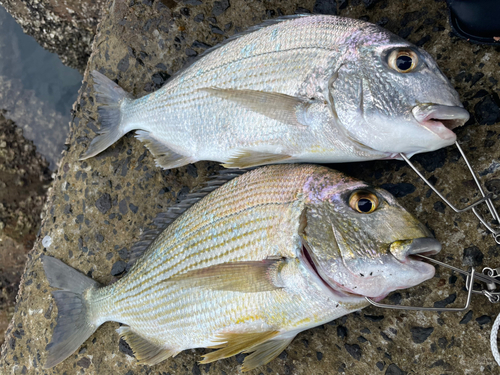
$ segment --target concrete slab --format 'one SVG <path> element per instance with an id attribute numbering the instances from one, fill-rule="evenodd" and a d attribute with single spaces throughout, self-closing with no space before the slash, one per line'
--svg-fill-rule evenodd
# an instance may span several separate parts
<path id="1" fill-rule="evenodd" d="M 42 370 L 57 313 L 40 261 L 41 254 L 49 254 L 88 274 L 101 283 L 113 282 L 112 267 L 119 261 L 127 262 L 130 246 L 158 213 L 201 183 L 218 167 L 214 164 L 204 162 L 171 171 L 157 169 L 149 152 L 130 134 L 98 157 L 85 161 L 77 161 L 98 128 L 97 113 L 89 70 L 100 69 L 134 95 L 140 96 L 158 88 L 162 81 L 186 64 L 208 45 L 214 45 L 235 32 L 275 16 L 307 11 L 333 11 L 329 1 L 256 1 L 230 0 L 228 9 L 220 10 L 224 2 L 208 0 L 116 1 L 109 3 L 99 27 L 71 125 L 70 144 L 50 193 L 46 215 L 23 277 L 16 310 L 0 355 L 0 370 L 8 374 L 235 374 L 243 359 L 241 355 L 208 365 L 197 365 L 205 349 L 189 350 L 152 368 L 138 365 L 116 332 L 117 323 L 106 323 L 74 354 L 53 369 Z M 490 352 L 488 339 L 493 320 L 500 310 L 480 296 L 475 296 L 470 311 L 462 313 L 435 313 L 391 311 L 370 307 L 299 335 L 278 359 L 249 374 L 410 374 L 500 374 Z M 445 2 L 432 0 L 414 1 L 339 0 L 335 7 L 341 15 L 365 19 L 377 23 L 423 47 L 433 56 L 460 93 L 467 108 L 474 115 L 469 123 L 456 131 L 464 148 L 488 189 L 498 195 L 500 183 L 500 135 L 498 85 L 500 79 L 498 47 L 473 45 L 450 34 Z M 431 228 L 444 246 L 437 258 L 456 266 L 500 266 L 500 249 L 471 213 L 457 215 L 444 206 L 403 162 L 388 161 L 338 165 L 339 169 L 399 194 L 401 203 Z M 414 158 L 417 163 L 454 202 L 464 203 L 478 197 L 454 147 Z M 436 277 L 424 284 L 392 295 L 390 301 L 416 305 L 451 304 L 461 305 L 465 302 L 464 279 L 438 267 Z"/>

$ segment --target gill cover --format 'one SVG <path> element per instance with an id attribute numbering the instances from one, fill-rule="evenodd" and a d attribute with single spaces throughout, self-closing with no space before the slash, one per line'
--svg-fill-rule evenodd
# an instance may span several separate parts
<path id="1" fill-rule="evenodd" d="M 430 55 L 422 49 L 375 25 L 370 25 L 354 36 L 349 46 L 356 51 L 348 50 L 329 90 L 334 112 L 338 118 L 340 123 L 352 137 L 360 143 L 379 152 L 390 152 L 393 157 L 399 153 L 412 154 L 434 150 L 451 145 L 457 137 L 450 129 L 464 124 L 468 119 L 468 113 L 464 110 L 457 93 Z M 423 122 L 412 114 L 412 110 L 422 105 L 446 107 L 445 115 L 436 114 L 432 122 Z M 452 111 L 453 123 L 447 124 Z M 426 115 L 426 120 L 432 119 Z"/>
<path id="2" fill-rule="evenodd" d="M 412 254 L 418 253 L 435 254 L 440 250 L 440 246 L 427 229 L 402 207 L 398 204 L 393 196 L 383 189 L 375 189 L 358 182 L 351 182 L 341 191 L 333 190 L 330 194 L 324 192 L 315 196 L 307 205 L 305 215 L 306 226 L 301 230 L 305 249 L 319 276 L 328 286 L 339 294 L 367 296 L 377 299 L 383 298 L 392 291 L 416 285 L 434 276 L 434 267 L 411 258 Z M 365 212 L 352 208 L 352 197 L 357 195 L 364 197 L 376 197 L 376 206 L 373 210 L 367 206 Z"/>

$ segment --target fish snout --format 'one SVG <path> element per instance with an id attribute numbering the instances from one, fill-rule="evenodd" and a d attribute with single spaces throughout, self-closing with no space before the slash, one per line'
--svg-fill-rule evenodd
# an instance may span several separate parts
<path id="1" fill-rule="evenodd" d="M 441 248 L 441 243 L 434 238 L 427 237 L 418 238 L 409 240 L 401 240 L 395 241 L 390 245 L 389 250 L 390 252 L 395 258 L 404 263 L 408 261 L 409 256 L 417 254 L 428 255 L 434 255 L 440 252 Z"/>
<path id="2" fill-rule="evenodd" d="M 424 105 L 417 105 L 412 109 L 412 113 L 417 122 L 443 139 L 451 138 L 455 137 L 454 133 L 450 131 L 457 127 L 464 125 L 470 117 L 469 112 L 462 107 L 458 106 L 436 105 L 432 104 L 430 105 L 426 104 Z"/>

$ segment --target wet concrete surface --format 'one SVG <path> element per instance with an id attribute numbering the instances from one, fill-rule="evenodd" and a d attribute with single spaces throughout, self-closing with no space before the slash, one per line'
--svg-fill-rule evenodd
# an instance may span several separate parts
<path id="1" fill-rule="evenodd" d="M 162 82 L 204 50 L 236 32 L 282 14 L 337 11 L 340 15 L 364 19 L 381 25 L 424 48 L 435 58 L 445 74 L 456 87 L 472 116 L 470 121 L 456 132 L 464 150 L 499 207 L 500 177 L 500 137 L 498 83 L 500 79 L 498 47 L 473 45 L 450 34 L 445 1 L 338 1 L 333 8 L 329 1 L 268 1 L 264 2 L 192 0 L 164 1 L 115 1 L 109 3 L 97 34 L 71 124 L 70 144 L 50 193 L 43 223 L 24 273 L 16 310 L 1 351 L 0 366 L 6 373 L 81 374 L 237 374 L 243 354 L 205 366 L 197 363 L 206 349 L 188 350 L 154 367 L 138 365 L 126 344 L 118 339 L 118 323 L 105 323 L 71 356 L 53 369 L 42 370 L 57 313 L 40 261 L 41 254 L 53 255 L 105 285 L 116 279 L 118 268 L 126 267 L 130 247 L 157 214 L 201 184 L 219 166 L 205 162 L 169 171 L 157 169 L 150 154 L 130 133 L 102 155 L 85 161 L 77 161 L 99 127 L 90 70 L 98 69 L 137 97 L 159 88 Z M 460 313 L 434 313 L 386 310 L 370 307 L 300 334 L 278 358 L 249 374 L 331 374 L 500 374 L 489 348 L 489 336 L 493 321 L 500 310 L 481 296 L 474 296 L 470 310 Z M 385 188 L 397 195 L 401 203 L 431 229 L 443 244 L 443 250 L 436 258 L 460 268 L 500 265 L 500 248 L 471 213 L 455 214 L 438 199 L 402 161 L 381 161 L 334 166 L 356 177 Z M 460 205 L 478 198 L 472 180 L 455 148 L 450 148 L 414 157 L 417 166 L 453 201 Z M 464 278 L 439 267 L 433 279 L 414 288 L 393 293 L 387 300 L 391 303 L 433 306 L 460 306 L 465 303 Z"/>
<path id="2" fill-rule="evenodd" d="M 46 50 L 57 54 L 65 65 L 78 70 L 83 74 L 91 51 L 91 45 L 105 0 L 14 0 L 1 0 L 0 4 L 14 17 L 25 33 L 31 36 Z"/>
<path id="3" fill-rule="evenodd" d="M 77 71 L 63 65 L 58 56 L 45 50 L 31 37 L 24 34 L 21 28 L 11 16 L 0 5 L 0 110 L 6 110 L 5 116 L 14 121 L 22 128 L 26 138 L 35 142 L 38 150 L 50 162 L 50 168 L 54 171 L 60 158 L 69 129 L 70 114 L 72 106 L 77 97 L 78 90 L 81 85 L 82 75 Z"/>

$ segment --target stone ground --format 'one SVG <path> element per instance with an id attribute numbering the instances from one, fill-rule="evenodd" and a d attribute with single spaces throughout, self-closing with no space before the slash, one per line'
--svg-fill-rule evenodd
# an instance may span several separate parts
<path id="1" fill-rule="evenodd" d="M 48 162 L 37 153 L 32 142 L 25 140 L 22 130 L 0 113 L 0 346 L 4 340 L 4 333 L 14 312 L 14 304 L 15 298 L 26 261 L 26 255 L 33 245 L 40 222 L 40 215 L 45 201 L 47 188 L 50 181 L 50 172 L 48 168 Z"/>
<path id="2" fill-rule="evenodd" d="M 57 314 L 40 261 L 41 254 L 51 254 L 103 283 L 112 282 L 127 261 L 130 247 L 157 214 L 199 186 L 218 166 L 204 162 L 170 171 L 157 169 L 148 151 L 130 134 L 109 150 L 90 160 L 77 161 L 99 127 L 90 70 L 99 69 L 134 95 L 141 96 L 159 88 L 166 79 L 204 50 L 236 32 L 278 15 L 308 12 L 333 13 L 368 20 L 381 25 L 424 48 L 432 55 L 456 87 L 472 116 L 468 124 L 456 131 L 463 147 L 489 191 L 494 193 L 497 206 L 500 189 L 500 137 L 498 83 L 500 76 L 498 47 L 472 45 L 450 34 L 445 1 L 412 1 L 364 0 L 338 1 L 334 9 L 328 1 L 291 1 L 195 0 L 129 1 L 117 0 L 108 4 L 98 29 L 71 125 L 70 144 L 50 192 L 42 226 L 24 272 L 17 304 L 0 356 L 0 369 L 7 374 L 230 374 L 237 373 L 243 354 L 205 366 L 196 364 L 206 349 L 188 350 L 154 367 L 137 365 L 126 344 L 117 337 L 117 323 L 106 323 L 74 354 L 53 369 L 42 369 Z M 327 373 L 366 374 L 500 374 L 489 348 L 489 335 L 493 320 L 500 310 L 481 296 L 474 296 L 470 310 L 462 313 L 401 312 L 370 307 L 320 327 L 301 333 L 278 359 L 249 374 L 323 374 Z M 443 244 L 443 250 L 436 258 L 458 267 L 500 266 L 500 249 L 471 213 L 456 214 L 442 204 L 403 162 L 388 161 L 338 165 L 338 169 L 391 191 L 399 197 L 402 204 L 432 229 Z M 416 163 L 452 201 L 464 204 L 478 196 L 455 149 L 451 148 L 415 157 Z M 435 277 L 422 285 L 393 294 L 389 299 L 393 303 L 433 306 L 464 305 L 464 278 L 438 267 Z M 42 238 L 51 237 L 51 244 L 42 245 Z"/>

